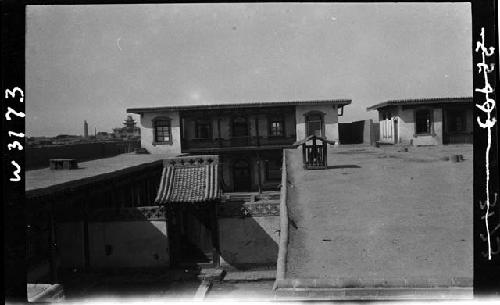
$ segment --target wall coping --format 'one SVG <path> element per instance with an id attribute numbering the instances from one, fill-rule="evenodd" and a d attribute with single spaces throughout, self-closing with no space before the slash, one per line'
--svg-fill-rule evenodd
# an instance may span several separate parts
<path id="1" fill-rule="evenodd" d="M 288 241 L 288 220 L 287 197 L 287 186 L 288 182 L 287 175 L 287 166 L 286 162 L 287 150 L 283 149 L 282 174 L 281 182 L 280 207 L 280 226 L 279 245 L 279 249 L 277 261 L 277 269 L 276 280 L 274 285 L 273 290 L 275 290 L 280 280 L 284 280 L 286 271 L 286 264 Z"/>

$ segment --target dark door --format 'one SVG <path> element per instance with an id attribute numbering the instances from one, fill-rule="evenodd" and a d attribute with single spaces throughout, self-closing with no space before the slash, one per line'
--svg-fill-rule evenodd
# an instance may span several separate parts
<path id="1" fill-rule="evenodd" d="M 463 108 L 450 108 L 452 107 L 443 109 L 443 144 L 454 144 L 473 143 L 472 132 L 472 127 L 467 125 L 467 110 Z"/>
<path id="2" fill-rule="evenodd" d="M 394 131 L 394 144 L 397 144 L 398 142 L 398 120 L 396 117 L 393 121 Z"/>
<path id="3" fill-rule="evenodd" d="M 241 191 L 250 191 L 251 187 L 251 183 L 250 168 L 249 163 L 245 160 L 240 160 L 236 162 L 235 162 L 233 166 L 233 169 L 234 191 L 238 192 Z"/>
<path id="4" fill-rule="evenodd" d="M 175 220 L 173 226 L 175 227 L 171 232 L 171 250 L 174 255 L 174 262 L 176 265 L 187 266 L 203 264 L 211 265 L 214 261 L 214 246 L 213 233 L 215 232 L 213 227 L 214 223 L 210 217 L 213 216 L 208 207 L 197 207 L 193 204 L 187 205 L 185 206 L 176 208 L 174 214 Z"/>

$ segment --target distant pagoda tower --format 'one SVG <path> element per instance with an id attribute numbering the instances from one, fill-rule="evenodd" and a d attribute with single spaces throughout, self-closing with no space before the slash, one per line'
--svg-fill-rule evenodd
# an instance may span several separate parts
<path id="1" fill-rule="evenodd" d="M 123 122 L 123 127 L 115 128 L 113 128 L 113 133 L 115 138 L 128 139 L 139 139 L 140 137 L 140 128 L 136 126 L 136 122 L 131 115 L 128 115 L 126 119 Z"/>
<path id="2" fill-rule="evenodd" d="M 127 130 L 132 132 L 136 127 L 136 123 L 132 116 L 130 115 L 128 115 L 126 119 L 127 120 L 124 120 L 123 124 Z"/>
<path id="3" fill-rule="evenodd" d="M 84 120 L 84 138 L 88 138 L 88 124 L 86 120 Z"/>

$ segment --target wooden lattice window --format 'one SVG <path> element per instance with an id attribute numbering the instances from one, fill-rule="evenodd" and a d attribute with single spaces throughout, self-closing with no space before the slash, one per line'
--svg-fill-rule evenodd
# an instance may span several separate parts
<path id="1" fill-rule="evenodd" d="M 324 114 L 320 112 L 312 111 L 305 115 L 306 129 L 306 136 L 314 135 L 319 136 L 324 136 Z"/>
<path id="2" fill-rule="evenodd" d="M 172 142 L 171 124 L 171 120 L 168 118 L 160 117 L 162 118 L 157 118 L 153 120 L 154 139 L 154 143 L 157 144 L 171 144 Z"/>

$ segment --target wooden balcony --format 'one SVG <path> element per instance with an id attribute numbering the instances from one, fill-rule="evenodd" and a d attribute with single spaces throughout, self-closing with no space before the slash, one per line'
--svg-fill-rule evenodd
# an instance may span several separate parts
<path id="1" fill-rule="evenodd" d="M 219 138 L 213 139 L 186 139 L 181 142 L 183 152 L 219 151 L 223 151 L 228 150 L 242 148 L 282 148 L 291 146 L 295 142 L 296 138 L 295 135 L 288 137 L 257 137 L 253 136 L 237 137 L 226 139 Z"/>

